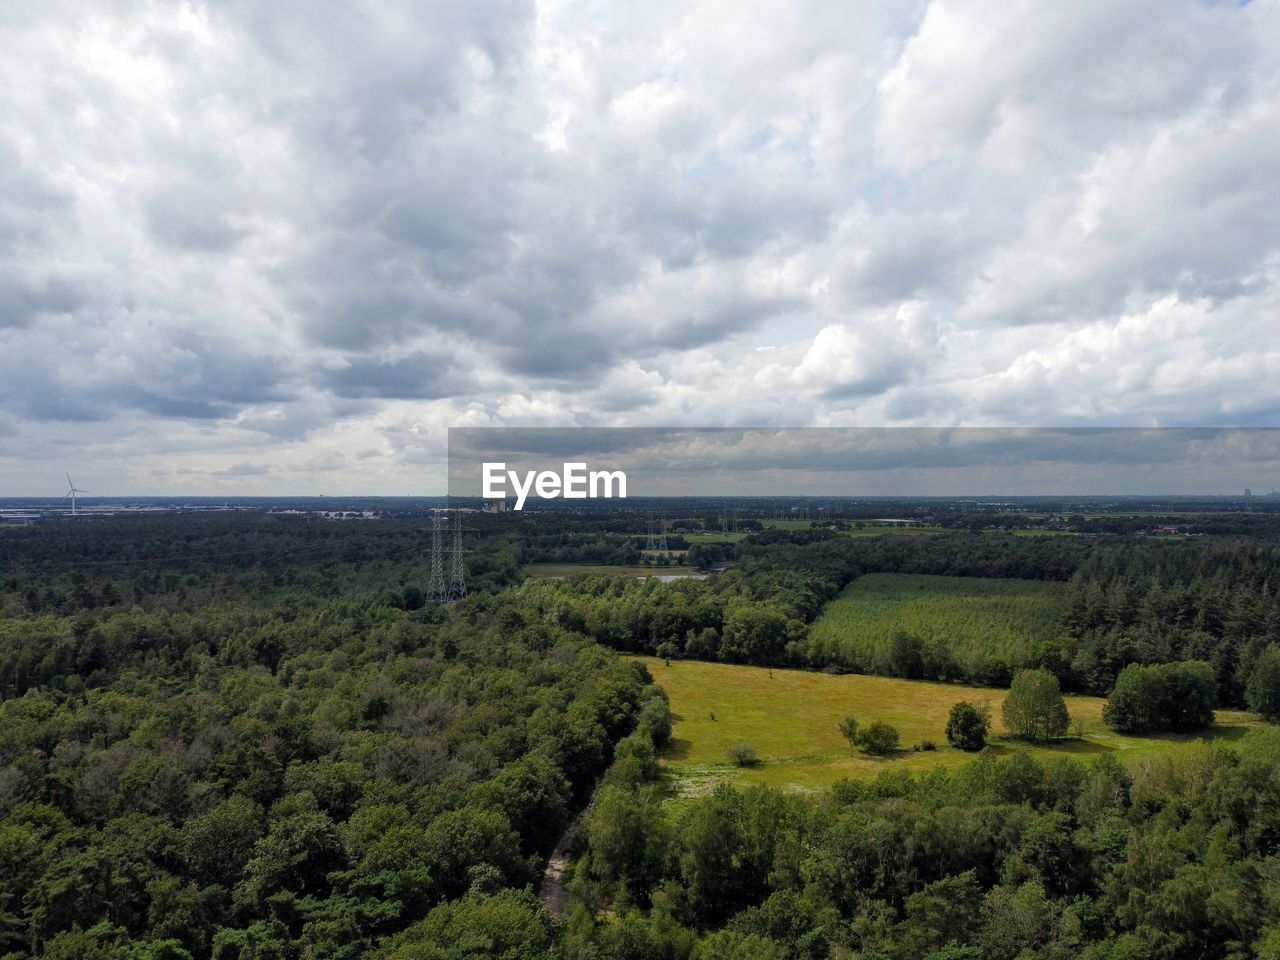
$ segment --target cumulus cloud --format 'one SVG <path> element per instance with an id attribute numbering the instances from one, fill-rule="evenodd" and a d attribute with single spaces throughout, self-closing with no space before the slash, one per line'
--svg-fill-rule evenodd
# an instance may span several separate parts
<path id="1" fill-rule="evenodd" d="M 1280 349 L 1273 344 L 1280 289 L 1280 15 L 1276 4 L 1151 0 L 1058 4 L 923 0 L 900 4 L 666 2 L 605 8 L 579 0 L 349 4 L 124 4 L 55 0 L 0 12 L 0 493 L 41 492 L 69 466 L 104 490 L 158 492 L 259 486 L 281 492 L 438 490 L 448 425 L 1274 424 Z"/>

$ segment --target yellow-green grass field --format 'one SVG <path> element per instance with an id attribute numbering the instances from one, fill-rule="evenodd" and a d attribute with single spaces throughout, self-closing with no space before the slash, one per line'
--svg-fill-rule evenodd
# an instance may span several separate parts
<path id="1" fill-rule="evenodd" d="M 989 742 L 998 752 L 1026 749 L 1036 757 L 1073 756 L 1083 760 L 1113 751 L 1124 761 L 1185 749 L 1185 744 L 1215 740 L 1232 742 L 1260 723 L 1252 713 L 1217 710 L 1217 725 L 1201 735 L 1126 736 L 1113 732 L 1101 722 L 1103 698 L 1067 696 L 1069 714 L 1083 721 L 1083 738 L 1071 736 L 1047 745 L 1031 745 L 1008 738 L 999 716 L 1007 690 L 859 675 L 834 675 L 804 671 L 673 660 L 669 665 L 654 657 L 639 657 L 668 694 L 675 721 L 672 741 L 660 760 L 678 795 L 704 793 L 721 780 L 802 790 L 823 788 L 845 777 L 870 776 L 886 770 L 923 770 L 937 766 L 954 767 L 972 759 L 974 755 L 947 746 L 944 729 L 951 706 L 959 700 L 987 700 L 991 706 L 993 730 Z M 864 723 L 885 720 L 899 729 L 903 750 L 890 758 L 875 758 L 851 750 L 836 726 L 846 714 Z M 734 766 L 725 754 L 730 745 L 741 742 L 751 744 L 762 762 L 746 769 Z M 938 746 L 933 752 L 912 752 L 912 745 L 926 738 Z"/>
<path id="2" fill-rule="evenodd" d="M 849 537 L 874 537 L 890 535 L 918 535 L 956 532 L 939 526 L 920 523 L 898 523 L 846 518 L 842 522 L 861 525 L 855 528 L 838 531 L 838 535 Z M 821 527 L 822 522 L 808 519 L 790 519 L 774 520 L 768 519 L 761 522 L 766 529 L 805 530 L 812 529 L 817 521 Z"/>
<path id="3" fill-rule="evenodd" d="M 738 542 L 745 538 L 747 534 L 743 532 L 704 531 L 704 532 L 677 534 L 691 544 L 724 543 L 733 543 Z"/>
<path id="4" fill-rule="evenodd" d="M 617 576 L 639 578 L 655 576 L 701 576 L 700 572 L 692 567 L 676 565 L 665 566 L 649 565 L 618 565 L 556 563 L 528 564 L 521 571 L 526 578 L 545 579 L 567 578 L 577 574 L 586 574 L 598 576 Z"/>

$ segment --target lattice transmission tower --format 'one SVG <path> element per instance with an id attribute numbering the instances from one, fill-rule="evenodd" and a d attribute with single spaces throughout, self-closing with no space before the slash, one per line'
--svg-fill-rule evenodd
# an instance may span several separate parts
<path id="1" fill-rule="evenodd" d="M 453 602 L 465 598 L 467 594 L 462 544 L 462 510 L 454 510 L 453 534 L 452 540 L 451 575 L 447 596 L 447 602 Z"/>
<path id="2" fill-rule="evenodd" d="M 430 576 L 427 598 L 428 603 L 448 604 L 464 598 L 467 594 L 462 543 L 462 511 L 443 508 L 432 511 Z M 445 549 L 444 540 L 446 532 L 451 532 L 450 548 Z M 450 513 L 452 517 L 451 531 L 446 530 L 450 525 Z M 446 565 L 448 580 L 446 584 Z"/>
<path id="3" fill-rule="evenodd" d="M 442 523 L 440 510 L 432 510 L 430 576 L 427 597 L 427 603 L 444 603 L 448 601 L 448 595 L 444 582 L 442 547 Z"/>

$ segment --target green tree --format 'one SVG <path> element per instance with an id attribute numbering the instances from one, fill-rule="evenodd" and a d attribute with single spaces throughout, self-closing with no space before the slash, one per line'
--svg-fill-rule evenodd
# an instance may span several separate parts
<path id="1" fill-rule="evenodd" d="M 702 941 L 693 951 L 691 960 L 785 960 L 790 954 L 784 946 L 771 939 L 754 934 L 723 930 L 712 934 Z"/>
<path id="2" fill-rule="evenodd" d="M 656 752 L 652 740 L 641 732 L 637 732 L 621 740 L 615 749 L 614 760 L 606 774 L 606 781 L 621 786 L 637 787 L 646 782 L 656 780 L 659 775 L 659 766 Z"/>
<path id="3" fill-rule="evenodd" d="M 1245 695 L 1248 706 L 1270 722 L 1280 721 L 1280 645 L 1272 644 L 1264 649 L 1258 657 L 1250 674 L 1246 687 Z"/>
<path id="4" fill-rule="evenodd" d="M 553 955 L 548 947 L 553 929 L 550 918 L 531 892 L 504 890 L 491 896 L 473 895 L 436 907 L 420 922 L 394 938 L 373 956 L 381 960 L 476 960 L 499 957 L 509 960 L 551 960 Z"/>
<path id="5" fill-rule="evenodd" d="M 1217 680 L 1211 665 L 1200 660 L 1150 665 L 1130 664 L 1121 671 L 1103 711 L 1103 719 L 1112 728 L 1123 732 L 1184 731 L 1199 729 L 1212 725 L 1214 718 L 1213 708 L 1217 690 Z"/>
<path id="6" fill-rule="evenodd" d="M 759 664 L 778 662 L 782 656 L 787 638 L 787 618 L 781 610 L 764 603 L 739 603 L 729 608 L 725 614 L 722 653 L 725 658 Z"/>
<path id="7" fill-rule="evenodd" d="M 926 956 L 948 944 L 965 943 L 977 930 L 982 918 L 982 891 L 973 869 L 935 882 L 906 898 L 904 906 L 906 921 L 903 925 L 902 938 L 911 956 Z"/>
<path id="8" fill-rule="evenodd" d="M 953 746 L 966 751 L 980 750 L 985 746 L 989 725 L 990 710 L 986 703 L 977 704 L 967 701 L 962 701 L 952 705 L 946 729 L 947 740 Z"/>
<path id="9" fill-rule="evenodd" d="M 570 786 L 560 769 L 545 756 L 533 754 L 524 757 L 504 767 L 489 781 L 480 787 L 477 792 L 483 806 L 496 808 L 504 812 L 513 829 L 522 837 L 525 852 L 550 850 L 569 818 Z"/>
<path id="10" fill-rule="evenodd" d="M 877 720 L 872 722 L 858 732 L 857 737 L 857 742 L 866 753 L 885 757 L 898 749 L 900 741 L 899 733 L 896 728 L 884 721 Z"/>
<path id="11" fill-rule="evenodd" d="M 598 792 L 584 821 L 584 827 L 589 844 L 587 868 L 592 878 L 615 891 L 623 894 L 633 903 L 646 903 L 652 887 L 658 881 L 669 840 L 667 823 L 662 814 L 660 801 L 649 791 L 633 791 L 606 784 Z"/>
<path id="12" fill-rule="evenodd" d="M 704 799 L 681 825 L 679 837 L 679 866 L 690 906 L 697 917 L 704 921 L 719 920 L 735 912 L 739 900 L 741 872 L 738 864 L 742 838 L 733 810 L 738 800 L 732 787 L 723 784 L 709 797 Z"/>
<path id="13" fill-rule="evenodd" d="M 321 812 L 304 810 L 282 818 L 273 823 L 269 832 L 255 846 L 253 856 L 245 866 L 243 882 L 237 892 L 238 900 L 255 908 L 262 908 L 272 898 L 282 891 L 291 891 L 300 895 L 322 896 L 328 892 L 328 874 L 343 865 L 344 853 L 336 827 L 328 816 Z"/>
<path id="14" fill-rule="evenodd" d="M 519 840 L 503 812 L 472 805 L 442 814 L 434 819 L 425 831 L 424 850 L 431 874 L 446 897 L 456 897 L 468 891 L 476 868 L 493 867 L 511 886 L 523 883 L 528 877 L 528 866 L 519 849 Z"/>
<path id="15" fill-rule="evenodd" d="M 1057 677 L 1046 669 L 1022 670 L 1015 677 L 1002 708 L 1005 726 L 1017 736 L 1036 741 L 1042 741 L 1061 736 L 1068 729 L 1069 717 Z"/>
<path id="16" fill-rule="evenodd" d="M 890 640 L 889 658 L 892 672 L 896 677 L 915 678 L 923 676 L 925 661 L 925 643 L 920 637 L 899 630 L 893 634 Z"/>
<path id="17" fill-rule="evenodd" d="M 841 734 L 849 743 L 851 748 L 857 747 L 858 741 L 858 722 L 856 718 L 847 714 L 839 721 L 838 728 Z"/>

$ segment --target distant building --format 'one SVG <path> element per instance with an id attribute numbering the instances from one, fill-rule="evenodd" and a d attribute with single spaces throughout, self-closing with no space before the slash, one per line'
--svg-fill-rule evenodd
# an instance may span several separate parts
<path id="1" fill-rule="evenodd" d="M 487 513 L 502 513 L 507 512 L 507 502 L 505 497 L 486 501 L 483 507 L 483 511 Z"/>
<path id="2" fill-rule="evenodd" d="M 1248 498 L 1252 497 L 1252 492 L 1251 488 L 1245 487 L 1243 497 Z"/>

